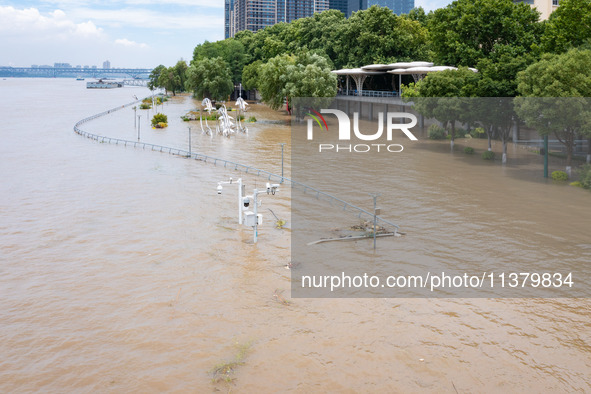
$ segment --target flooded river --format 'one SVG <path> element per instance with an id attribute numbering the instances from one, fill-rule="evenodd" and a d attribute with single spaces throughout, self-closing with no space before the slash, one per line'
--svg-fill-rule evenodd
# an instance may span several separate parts
<path id="1" fill-rule="evenodd" d="M 591 392 L 591 302 L 587 299 L 363 298 L 341 299 L 290 298 L 290 271 L 284 266 L 291 261 L 290 190 L 285 186 L 274 196 L 263 196 L 264 219 L 256 246 L 252 242 L 252 231 L 236 224 L 236 186 L 226 185 L 221 196 L 216 193 L 217 182 L 242 176 L 250 189 L 263 186 L 267 180 L 238 173 L 232 169 L 161 153 L 93 141 L 72 132 L 76 121 L 149 94 L 143 87 L 88 91 L 83 82 L 64 79 L 8 79 L 0 81 L 3 96 L 0 156 L 0 392 L 8 392 L 282 392 Z M 450 153 L 446 143 L 423 142 L 419 167 L 403 163 L 405 189 L 394 183 L 383 188 L 385 217 L 401 225 L 407 236 L 394 240 L 403 257 L 420 263 L 433 257 L 450 260 L 468 259 L 473 250 L 463 250 L 457 245 L 483 242 L 483 259 L 498 255 L 532 263 L 537 259 L 567 259 L 588 275 L 591 260 L 589 192 L 545 182 L 535 174 L 539 158 L 519 149 L 510 150 L 507 168 Z M 147 112 L 126 108 L 80 126 L 89 132 L 136 141 L 135 115 L 140 115 L 141 141 L 186 149 L 192 127 L 192 150 L 254 166 L 276 173 L 281 173 L 281 143 L 285 143 L 285 176 L 290 176 L 290 131 L 286 117 L 254 104 L 250 110 L 261 122 L 249 125 L 251 132 L 228 139 L 201 135 L 198 122 L 184 123 L 179 117 L 199 104 L 187 96 L 178 96 L 163 105 L 170 122 L 166 130 L 150 129 Z M 321 219 L 349 221 L 328 204 L 318 210 Z M 359 242 L 343 248 L 364 257 L 371 244 Z M 361 191 L 351 202 L 370 210 L 373 202 Z M 288 221 L 287 229 L 276 229 L 270 210 Z M 342 189 L 327 190 L 338 196 Z"/>

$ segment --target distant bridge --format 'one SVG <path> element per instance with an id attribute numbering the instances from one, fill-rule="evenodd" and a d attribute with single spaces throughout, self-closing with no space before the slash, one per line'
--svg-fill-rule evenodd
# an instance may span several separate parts
<path id="1" fill-rule="evenodd" d="M 152 69 L 126 68 L 88 68 L 68 67 L 64 68 L 46 67 L 0 67 L 0 77 L 47 77 L 51 78 L 60 77 L 74 77 L 97 78 L 111 78 L 116 77 L 138 79 L 148 79 Z"/>
<path id="2" fill-rule="evenodd" d="M 147 87 L 148 85 L 148 80 L 146 79 L 125 79 L 127 80 L 123 80 L 123 85 L 128 86 L 138 86 Z"/>

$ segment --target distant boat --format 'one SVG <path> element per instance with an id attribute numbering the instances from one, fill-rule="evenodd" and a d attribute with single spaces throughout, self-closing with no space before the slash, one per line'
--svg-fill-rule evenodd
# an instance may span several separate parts
<path id="1" fill-rule="evenodd" d="M 76 78 L 77 81 L 84 81 L 85 79 L 84 78 L 79 76 L 79 77 Z"/>
<path id="2" fill-rule="evenodd" d="M 123 87 L 123 83 L 119 82 L 107 82 L 102 79 L 98 80 L 100 81 L 94 82 L 87 82 L 87 88 L 100 89 L 106 89 Z"/>

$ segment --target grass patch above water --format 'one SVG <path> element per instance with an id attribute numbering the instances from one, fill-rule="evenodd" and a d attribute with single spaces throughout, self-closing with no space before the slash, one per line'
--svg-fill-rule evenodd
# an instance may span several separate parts
<path id="1" fill-rule="evenodd" d="M 235 371 L 242 365 L 244 365 L 244 360 L 246 357 L 252 346 L 252 341 L 242 344 L 236 343 L 237 351 L 233 360 L 221 363 L 215 365 L 211 371 L 212 375 L 213 375 L 212 380 L 213 383 L 220 383 L 233 384 L 236 379 L 234 375 Z"/>

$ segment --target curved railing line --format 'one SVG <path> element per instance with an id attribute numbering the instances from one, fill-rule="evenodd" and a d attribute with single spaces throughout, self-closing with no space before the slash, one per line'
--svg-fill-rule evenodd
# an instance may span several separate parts
<path id="1" fill-rule="evenodd" d="M 327 198 L 331 205 L 335 202 L 339 203 L 344 211 L 350 210 L 357 211 L 359 219 L 364 215 L 373 220 L 374 214 L 362 208 L 356 206 L 315 188 L 282 176 L 250 166 L 228 160 L 218 158 L 203 154 L 185 151 L 181 149 L 137 141 L 126 140 L 122 139 L 98 135 L 81 130 L 78 126 L 95 119 L 109 114 L 142 101 L 138 100 L 131 103 L 123 105 L 85 118 L 77 122 L 74 127 L 74 131 L 78 134 L 102 143 L 109 143 L 122 144 L 125 146 L 131 145 L 135 148 L 141 147 L 143 149 L 149 148 L 153 151 L 167 152 L 172 155 L 181 156 L 205 162 L 212 161 L 216 167 L 221 161 L 226 169 L 229 165 L 234 166 L 235 171 L 243 171 L 248 174 L 260 176 L 263 175 L 269 180 L 284 183 L 289 183 L 292 188 L 297 187 L 302 188 L 304 193 L 311 192 L 315 193 L 318 200 L 322 197 Z M 377 216 L 377 222 L 399 229 L 399 226 L 389 221 Z"/>

